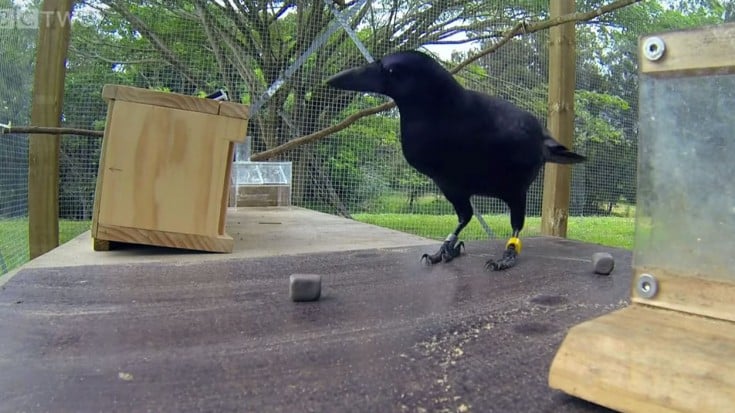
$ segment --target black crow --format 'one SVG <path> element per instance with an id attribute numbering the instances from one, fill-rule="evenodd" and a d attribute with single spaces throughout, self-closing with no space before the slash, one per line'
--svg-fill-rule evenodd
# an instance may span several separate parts
<path id="1" fill-rule="evenodd" d="M 458 226 L 446 239 L 435 254 L 424 254 L 422 259 L 432 264 L 442 261 L 447 262 L 460 255 L 464 242 L 458 242 L 459 234 L 472 218 L 473 211 L 470 201 L 472 195 L 496 197 L 505 202 L 510 210 L 512 235 L 500 260 L 490 260 L 485 264 L 487 269 L 502 270 L 513 266 L 522 249 L 519 234 L 524 225 L 527 191 L 545 162 L 568 164 L 584 161 L 585 157 L 570 151 L 551 137 L 535 116 L 507 101 L 464 88 L 442 65 L 428 55 L 417 51 L 405 51 L 388 55 L 375 62 L 340 72 L 327 80 L 328 84 L 339 89 L 382 94 L 394 99 L 400 113 L 400 129 L 403 154 L 410 165 L 433 180 L 454 208 L 458 216 Z"/>

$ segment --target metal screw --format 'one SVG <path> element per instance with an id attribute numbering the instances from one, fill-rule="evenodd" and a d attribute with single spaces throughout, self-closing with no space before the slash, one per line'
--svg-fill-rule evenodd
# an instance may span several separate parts
<path id="1" fill-rule="evenodd" d="M 648 60 L 655 61 L 660 59 L 663 55 L 665 51 L 665 44 L 663 40 L 659 37 L 654 36 L 646 39 L 643 45 L 643 51 L 644 55 Z"/>
<path id="2" fill-rule="evenodd" d="M 655 277 L 650 274 L 644 273 L 639 276 L 636 285 L 636 293 L 643 298 L 651 299 L 657 294 L 658 288 L 658 283 Z"/>

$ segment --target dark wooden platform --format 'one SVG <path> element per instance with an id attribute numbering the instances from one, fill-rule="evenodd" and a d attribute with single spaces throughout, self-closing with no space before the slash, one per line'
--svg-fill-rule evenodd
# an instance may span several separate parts
<path id="1" fill-rule="evenodd" d="M 482 271 L 485 260 L 500 252 L 502 243 L 473 242 L 468 245 L 466 255 L 450 263 L 427 268 L 419 264 L 419 256 L 433 248 L 419 247 L 208 262 L 200 264 L 147 264 L 27 269 L 17 274 L 0 290 L 0 411 L 54 412 L 143 411 L 394 412 L 470 411 L 485 412 L 584 412 L 605 410 L 552 390 L 546 385 L 550 363 L 569 326 L 626 305 L 631 279 L 630 252 L 558 239 L 526 238 L 522 257 L 516 267 L 501 274 Z M 296 272 L 323 273 L 322 300 L 311 303 L 292 303 L 288 297 L 288 276 Z M 593 275 L 589 259 L 595 251 L 610 251 L 617 261 L 613 276 Z"/>

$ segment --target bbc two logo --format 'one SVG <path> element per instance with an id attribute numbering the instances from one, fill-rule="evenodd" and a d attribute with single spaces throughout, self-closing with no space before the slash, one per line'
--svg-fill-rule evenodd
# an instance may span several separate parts
<path id="1" fill-rule="evenodd" d="M 72 20 L 69 12 L 64 13 L 52 11 L 44 11 L 33 8 L 24 8 L 22 9 L 0 9 L 0 30 L 7 29 L 37 29 L 42 25 L 49 27 L 53 24 L 57 24 L 62 27 Z"/>

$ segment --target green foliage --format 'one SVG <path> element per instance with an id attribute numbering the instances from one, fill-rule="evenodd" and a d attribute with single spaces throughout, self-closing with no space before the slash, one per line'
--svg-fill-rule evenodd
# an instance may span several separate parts
<path id="1" fill-rule="evenodd" d="M 325 159 L 330 176 L 337 177 L 332 183 L 335 191 L 351 210 L 363 210 L 368 202 L 393 185 L 389 172 L 392 163 L 400 153 L 398 138 L 398 118 L 388 114 L 364 118 L 355 123 L 351 128 L 342 131 L 318 145 L 316 149 L 318 156 Z M 344 111 L 346 115 L 357 112 L 366 106 L 380 103 L 377 98 L 368 98 L 355 101 Z"/>
<path id="2" fill-rule="evenodd" d="M 589 157 L 584 167 L 584 188 L 585 198 L 580 212 L 585 215 L 604 213 L 609 216 L 616 203 L 622 201 L 635 202 L 636 145 L 634 139 L 626 134 L 622 121 L 631 117 L 629 103 L 620 97 L 591 91 L 579 90 L 575 95 L 575 149 Z"/>

